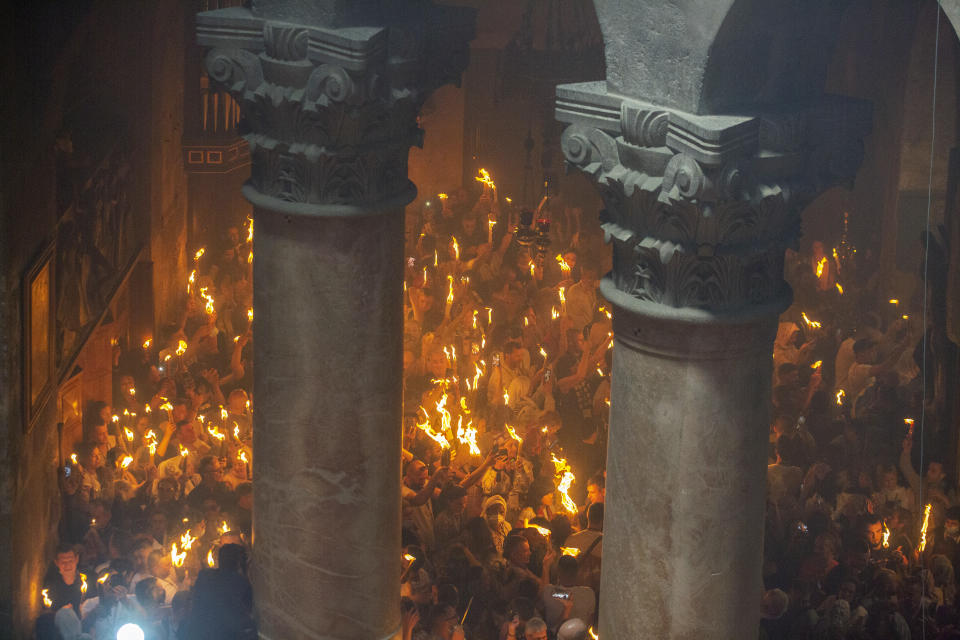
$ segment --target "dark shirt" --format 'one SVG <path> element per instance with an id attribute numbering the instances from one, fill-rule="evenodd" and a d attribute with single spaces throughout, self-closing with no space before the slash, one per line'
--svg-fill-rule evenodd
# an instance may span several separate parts
<path id="1" fill-rule="evenodd" d="M 79 612 L 81 603 L 85 598 L 81 590 L 81 579 L 79 570 L 77 571 L 75 580 L 72 585 L 67 585 L 64 581 L 58 569 L 54 565 L 49 569 L 44 581 L 44 589 L 48 589 L 48 596 L 53 602 L 49 610 L 54 612 L 67 605 L 73 605 L 75 611 Z M 88 578 L 88 590 L 90 586 L 90 581 Z"/>
<path id="2" fill-rule="evenodd" d="M 200 571 L 192 591 L 192 605 L 190 611 L 181 628 L 180 635 L 183 640 L 243 640 L 256 638 L 256 629 L 252 614 L 253 595 L 250 583 L 242 574 L 216 569 L 205 569 Z"/>
<path id="3" fill-rule="evenodd" d="M 226 509 L 232 508 L 233 504 L 233 495 L 228 485 L 222 482 L 218 482 L 212 485 L 202 482 L 188 494 L 185 500 L 187 505 L 190 509 L 198 511 L 202 510 L 204 500 L 214 499 L 221 508 Z"/>

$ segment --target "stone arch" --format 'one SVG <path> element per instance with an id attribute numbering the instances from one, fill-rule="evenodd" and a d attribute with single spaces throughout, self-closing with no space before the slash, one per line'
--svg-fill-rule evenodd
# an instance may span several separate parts
<path id="1" fill-rule="evenodd" d="M 850 2 L 800 2 L 793 0 L 644 0 L 594 0 L 605 43 L 608 90 L 614 93 L 642 97 L 651 102 L 699 114 L 728 112 L 745 105 L 795 101 L 818 95 L 823 89 L 826 71 L 839 31 L 842 15 Z M 955 29 L 960 28 L 960 0 L 939 0 Z"/>

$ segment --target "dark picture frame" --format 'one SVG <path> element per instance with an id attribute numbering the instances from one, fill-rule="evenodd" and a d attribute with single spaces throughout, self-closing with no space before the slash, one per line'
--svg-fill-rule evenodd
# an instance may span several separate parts
<path id="1" fill-rule="evenodd" d="M 57 376 L 55 366 L 55 308 L 54 304 L 56 267 L 54 259 L 55 253 L 55 242 L 50 242 L 33 262 L 25 275 L 23 283 L 23 315 L 22 319 L 23 339 L 22 345 L 23 365 L 23 394 L 24 430 L 29 431 L 51 396 L 57 384 Z"/>

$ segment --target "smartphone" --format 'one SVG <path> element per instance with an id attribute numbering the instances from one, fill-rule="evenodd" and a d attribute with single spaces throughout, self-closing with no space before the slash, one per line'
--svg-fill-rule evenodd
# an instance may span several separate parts
<path id="1" fill-rule="evenodd" d="M 69 465 L 64 467 L 64 473 L 65 477 L 69 478 L 71 475 L 71 468 Z"/>
<path id="2" fill-rule="evenodd" d="M 559 600 L 567 600 L 570 598 L 570 594 L 567 592 L 557 592 L 553 593 L 552 597 Z"/>
<path id="3" fill-rule="evenodd" d="M 549 382 L 551 378 L 552 374 L 552 370 L 548 369 L 547 369 L 544 374 L 544 379 L 543 377 L 544 382 Z"/>

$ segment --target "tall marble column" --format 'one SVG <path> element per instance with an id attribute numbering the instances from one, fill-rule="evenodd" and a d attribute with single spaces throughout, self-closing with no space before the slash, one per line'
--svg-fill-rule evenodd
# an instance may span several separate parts
<path id="1" fill-rule="evenodd" d="M 400 516 L 400 451 L 402 342 L 403 207 L 415 197 L 416 190 L 407 178 L 407 149 L 422 140 L 416 114 L 431 90 L 456 78 L 467 62 L 467 43 L 472 36 L 473 12 L 424 2 L 254 0 L 251 9 L 231 8 L 198 15 L 198 43 L 210 49 L 205 62 L 211 79 L 227 87 L 240 103 L 253 171 L 243 193 L 254 205 L 255 416 L 253 585 L 262 639 L 394 638 L 399 632 Z"/>
<path id="2" fill-rule="evenodd" d="M 599 635 L 605 639 L 738 640 L 756 635 L 762 593 L 761 572 L 772 349 L 779 315 L 791 302 L 791 291 L 783 279 L 784 251 L 798 238 L 801 206 L 825 188 L 852 178 L 860 161 L 860 138 L 870 129 L 869 106 L 849 99 L 829 98 L 774 113 L 752 112 L 729 115 L 696 115 L 607 91 L 606 82 L 558 86 L 557 118 L 568 125 L 561 139 L 566 160 L 594 178 L 605 203 L 601 225 L 613 251 L 613 268 L 600 285 L 614 309 L 615 348 L 613 358 L 603 571 Z"/>

